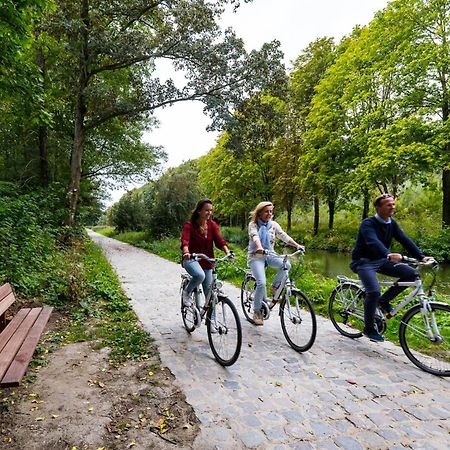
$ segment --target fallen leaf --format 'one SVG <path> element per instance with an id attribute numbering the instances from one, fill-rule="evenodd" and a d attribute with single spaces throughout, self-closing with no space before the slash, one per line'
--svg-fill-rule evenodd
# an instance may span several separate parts
<path id="1" fill-rule="evenodd" d="M 54 419 L 58 418 L 59 416 L 60 415 L 53 414 L 52 417 Z"/>
<path id="2" fill-rule="evenodd" d="M 351 378 L 347 378 L 346 381 L 350 384 L 357 384 L 357 381 L 356 380 Z"/>
<path id="3" fill-rule="evenodd" d="M 323 375 L 319 372 L 314 372 L 314 374 L 322 378 L 323 378 Z"/>
<path id="4" fill-rule="evenodd" d="M 36 417 L 36 419 L 34 420 L 38 421 L 42 421 L 46 418 L 44 417 Z"/>

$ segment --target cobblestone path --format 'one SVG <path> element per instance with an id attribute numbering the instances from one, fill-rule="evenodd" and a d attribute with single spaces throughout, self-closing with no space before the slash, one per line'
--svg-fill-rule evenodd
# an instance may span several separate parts
<path id="1" fill-rule="evenodd" d="M 364 338 L 354 341 L 338 334 L 329 320 L 319 317 L 317 339 L 312 349 L 303 355 L 293 351 L 284 339 L 277 314 L 273 312 L 263 327 L 255 327 L 245 321 L 239 305 L 239 289 L 227 284 L 224 289 L 239 309 L 243 330 L 243 343 L 240 359 L 232 366 L 225 369 L 215 362 L 208 344 L 205 325 L 190 335 L 183 328 L 179 305 L 180 266 L 132 246 L 90 232 L 92 239 L 99 244 L 115 269 L 138 317 L 156 341 L 160 351 L 162 363 L 172 371 L 201 422 L 201 431 L 195 443 L 196 449 L 372 449 L 450 449 L 450 381 L 423 372 L 408 361 L 400 348 L 388 342 L 373 343 Z"/>

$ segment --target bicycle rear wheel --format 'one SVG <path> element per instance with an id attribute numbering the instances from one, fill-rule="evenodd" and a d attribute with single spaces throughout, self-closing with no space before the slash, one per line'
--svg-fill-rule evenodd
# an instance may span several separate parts
<path id="1" fill-rule="evenodd" d="M 195 306 L 195 302 L 193 299 L 193 304 L 190 306 L 185 306 L 183 302 L 183 298 L 181 296 L 181 311 L 183 323 L 186 330 L 191 334 L 200 323 L 201 319 L 200 314 L 198 310 Z"/>
<path id="2" fill-rule="evenodd" d="M 337 286 L 333 291 L 330 297 L 328 308 L 330 319 L 337 330 L 344 336 L 352 338 L 358 338 L 362 336 L 362 331 L 364 327 L 364 299 L 365 295 L 363 290 L 357 285 L 350 283 L 345 283 Z"/>
<path id="3" fill-rule="evenodd" d="M 430 310 L 423 315 L 421 309 L 421 305 L 416 305 L 407 311 L 401 321 L 399 332 L 400 343 L 406 355 L 410 361 L 423 370 L 432 374 L 446 377 L 450 376 L 450 305 L 438 303 L 430 303 Z M 425 324 L 429 325 L 433 336 L 431 339 L 427 331 Z"/>
<path id="4" fill-rule="evenodd" d="M 305 352 L 311 348 L 315 340 L 317 329 L 317 324 L 314 310 L 312 305 L 308 298 L 299 290 L 293 290 L 289 299 L 285 295 L 280 305 L 280 317 L 283 333 L 287 341 L 292 348 L 299 352 Z M 288 300 L 291 303 L 287 304 Z"/>
<path id="5" fill-rule="evenodd" d="M 230 366 L 235 363 L 239 356 L 242 343 L 242 331 L 239 316 L 236 308 L 229 298 L 220 296 L 216 305 L 208 310 L 207 317 L 207 331 L 209 343 L 213 354 L 218 363 L 224 366 Z"/>
<path id="6" fill-rule="evenodd" d="M 253 307 L 253 301 L 254 293 L 256 286 L 256 282 L 255 278 L 251 275 L 247 274 L 244 279 L 242 283 L 241 290 L 241 304 L 243 312 L 246 318 L 250 323 L 254 324 L 253 317 L 254 310 Z"/>

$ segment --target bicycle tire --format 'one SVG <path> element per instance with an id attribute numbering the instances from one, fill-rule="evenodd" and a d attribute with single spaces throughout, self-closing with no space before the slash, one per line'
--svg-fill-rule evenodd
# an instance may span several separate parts
<path id="1" fill-rule="evenodd" d="M 253 306 L 253 299 L 254 293 L 256 286 L 256 282 L 255 278 L 251 275 L 247 274 L 244 279 L 241 286 L 241 304 L 244 315 L 247 321 L 254 325 L 253 315 L 254 311 Z"/>
<path id="2" fill-rule="evenodd" d="M 280 317 L 282 330 L 285 337 L 290 346 L 295 350 L 299 352 L 304 352 L 310 349 L 314 343 L 317 331 L 317 323 L 313 305 L 304 293 L 296 289 L 292 290 L 289 300 L 285 294 L 280 305 Z M 287 300 L 292 304 L 292 299 L 294 304 L 287 308 Z"/>
<path id="3" fill-rule="evenodd" d="M 220 296 L 217 303 L 214 308 L 209 309 L 207 315 L 207 328 L 208 340 L 213 354 L 218 363 L 224 366 L 232 366 L 237 360 L 241 351 L 242 339 L 242 329 L 238 313 L 236 308 L 230 299 L 226 297 Z M 213 326 L 216 332 L 212 332 Z"/>
<path id="4" fill-rule="evenodd" d="M 364 301 L 365 295 L 363 289 L 357 285 L 352 283 L 344 283 L 337 286 L 332 292 L 329 301 L 328 310 L 330 318 L 335 328 L 343 335 L 350 338 L 358 338 L 363 335 L 362 331 L 364 327 Z"/>
<path id="5" fill-rule="evenodd" d="M 414 306 L 407 311 L 401 320 L 399 331 L 399 337 L 402 348 L 409 360 L 418 367 L 426 372 L 436 375 L 446 377 L 450 377 L 450 305 L 441 303 L 430 302 L 430 307 L 431 311 L 426 312 L 428 319 L 431 319 L 433 314 L 441 338 L 437 341 L 432 341 L 426 332 L 420 304 Z"/>
<path id="6" fill-rule="evenodd" d="M 188 333 L 192 333 L 196 329 L 196 325 L 200 319 L 198 309 L 194 305 L 190 306 L 185 306 L 181 296 L 181 311 L 183 323 L 185 328 Z"/>

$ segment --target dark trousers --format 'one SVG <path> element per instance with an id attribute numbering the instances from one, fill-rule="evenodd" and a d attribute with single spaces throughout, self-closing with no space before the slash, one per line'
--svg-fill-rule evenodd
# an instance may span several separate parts
<path id="1" fill-rule="evenodd" d="M 376 309 L 378 305 L 385 310 L 388 310 L 390 306 L 390 301 L 407 288 L 406 286 L 391 286 L 381 297 L 380 292 L 380 286 L 376 274 L 378 273 L 393 277 L 397 277 L 399 282 L 413 282 L 417 277 L 417 273 L 415 269 L 404 263 L 395 263 L 387 260 L 386 258 L 374 260 L 370 260 L 362 257 L 360 260 L 352 261 L 350 266 L 353 271 L 357 273 L 366 291 L 364 319 L 365 319 L 365 332 L 375 332 L 374 320 Z"/>

